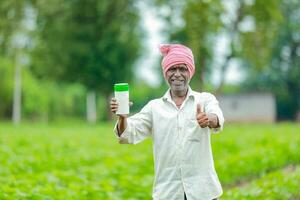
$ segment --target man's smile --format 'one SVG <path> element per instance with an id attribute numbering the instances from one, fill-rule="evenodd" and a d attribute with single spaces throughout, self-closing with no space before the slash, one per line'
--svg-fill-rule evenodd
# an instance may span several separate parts
<path id="1" fill-rule="evenodd" d="M 175 85 L 182 85 L 184 82 L 184 80 L 176 79 L 171 79 L 171 82 Z"/>

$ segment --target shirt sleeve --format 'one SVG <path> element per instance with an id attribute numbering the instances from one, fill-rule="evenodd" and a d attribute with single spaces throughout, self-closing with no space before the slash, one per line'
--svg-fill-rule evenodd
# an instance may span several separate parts
<path id="1" fill-rule="evenodd" d="M 215 134 L 223 129 L 224 121 L 225 121 L 222 110 L 221 109 L 219 106 L 219 103 L 215 96 L 213 94 L 207 93 L 207 100 L 205 104 L 205 108 L 204 108 L 206 113 L 209 113 L 217 115 L 219 124 L 221 126 L 218 128 L 213 128 Z"/>
<path id="2" fill-rule="evenodd" d="M 120 144 L 136 144 L 151 136 L 152 130 L 152 113 L 151 106 L 150 102 L 145 106 L 144 106 L 142 110 L 138 113 L 132 116 L 127 119 L 127 126 L 123 133 L 122 132 L 121 136 L 118 135 L 117 124 L 117 122 L 115 126 L 114 131 L 118 139 Z"/>

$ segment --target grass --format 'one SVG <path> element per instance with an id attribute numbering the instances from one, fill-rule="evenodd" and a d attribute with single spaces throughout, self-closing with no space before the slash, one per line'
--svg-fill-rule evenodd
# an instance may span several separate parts
<path id="1" fill-rule="evenodd" d="M 264 175 L 258 179 L 252 181 L 244 186 L 236 187 L 232 189 L 227 191 L 222 199 L 228 200 L 235 199 L 261 200 L 270 200 L 295 199 L 299 199 L 300 195 L 299 185 L 300 183 L 300 167 L 298 166 L 296 167 L 286 167 L 290 170 L 284 170 L 280 169 Z"/>
<path id="2" fill-rule="evenodd" d="M 112 132 L 113 124 L 88 125 L 80 122 L 74 123 L 61 123 L 52 125 L 42 124 L 26 124 L 16 127 L 8 123 L 0 123 L 0 199 L 110 199 L 114 200 L 121 199 L 151 199 L 151 194 L 153 178 L 153 165 L 151 139 L 137 145 L 119 145 Z M 223 132 L 212 136 L 212 143 L 216 167 L 219 177 L 224 188 L 224 194 L 222 199 L 292 199 L 299 198 L 300 194 L 296 188 L 300 185 L 299 173 L 300 157 L 300 125 L 288 123 L 281 124 L 259 125 L 249 124 L 239 125 L 227 124 Z M 288 172 L 285 166 L 297 166 Z"/>

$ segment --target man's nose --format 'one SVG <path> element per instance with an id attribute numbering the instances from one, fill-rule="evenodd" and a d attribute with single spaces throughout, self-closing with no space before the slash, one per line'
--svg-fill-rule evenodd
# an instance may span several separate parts
<path id="1" fill-rule="evenodd" d="M 176 69 L 175 74 L 173 75 L 177 76 L 181 76 L 180 69 Z"/>

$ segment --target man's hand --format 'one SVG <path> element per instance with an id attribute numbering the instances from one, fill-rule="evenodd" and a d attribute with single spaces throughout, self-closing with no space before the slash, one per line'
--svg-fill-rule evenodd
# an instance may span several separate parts
<path id="1" fill-rule="evenodd" d="M 200 104 L 197 104 L 197 110 L 196 117 L 197 121 L 201 128 L 204 128 L 209 126 L 209 119 L 205 112 L 203 112 L 203 111 Z"/>
<path id="2" fill-rule="evenodd" d="M 110 104 L 111 112 L 115 114 L 118 109 L 118 104 L 115 98 L 111 98 Z"/>
<path id="3" fill-rule="evenodd" d="M 118 109 L 118 104 L 116 99 L 114 98 L 112 98 L 110 102 L 110 106 L 112 114 L 113 112 L 115 115 Z M 118 113 L 118 116 L 124 118 L 128 116 L 126 115 L 119 115 Z M 134 104 L 131 102 L 129 102 L 129 106 L 131 106 Z"/>
<path id="4" fill-rule="evenodd" d="M 117 128 L 119 136 L 123 133 L 127 126 L 127 115 L 122 115 L 118 114 L 119 119 L 118 120 L 118 124 Z M 110 106 L 111 110 L 112 113 L 116 114 L 116 112 L 118 109 L 118 104 L 115 98 L 112 98 L 110 102 Z M 129 106 L 131 106 L 134 104 L 131 102 L 129 102 Z"/>

